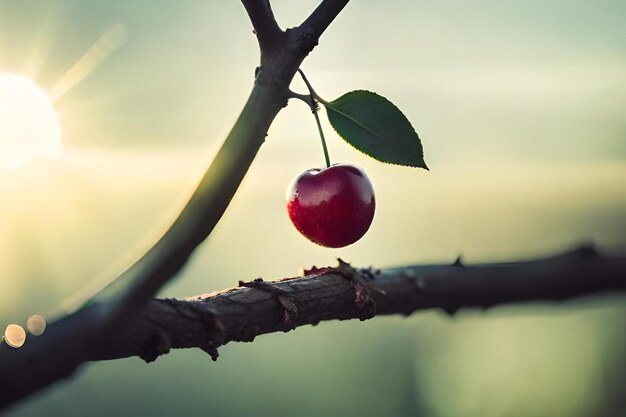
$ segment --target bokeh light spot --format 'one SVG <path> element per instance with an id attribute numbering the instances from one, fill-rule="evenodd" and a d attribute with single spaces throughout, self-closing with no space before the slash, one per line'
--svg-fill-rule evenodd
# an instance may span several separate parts
<path id="1" fill-rule="evenodd" d="M 11 324 L 6 327 L 4 334 L 4 339 L 8 346 L 14 348 L 18 348 L 22 347 L 25 342 L 26 338 L 26 333 L 23 327 L 19 325 L 15 324 Z"/>
<path id="2" fill-rule="evenodd" d="M 46 328 L 46 320 L 40 315 L 35 314 L 30 316 L 27 320 L 26 326 L 28 330 L 32 335 L 37 336 L 43 334 Z"/>

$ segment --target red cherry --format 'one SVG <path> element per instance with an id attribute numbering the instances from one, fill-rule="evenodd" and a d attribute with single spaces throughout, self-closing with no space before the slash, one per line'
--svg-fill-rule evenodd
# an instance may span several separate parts
<path id="1" fill-rule="evenodd" d="M 357 241 L 366 233 L 373 219 L 375 208 L 375 199 L 372 184 L 363 170 L 356 166 L 345 164 L 336 164 L 326 169 L 310 169 L 297 176 L 292 182 L 287 191 L 287 208 L 290 219 L 300 233 L 313 242 L 326 247 L 337 248 L 349 245 Z"/>

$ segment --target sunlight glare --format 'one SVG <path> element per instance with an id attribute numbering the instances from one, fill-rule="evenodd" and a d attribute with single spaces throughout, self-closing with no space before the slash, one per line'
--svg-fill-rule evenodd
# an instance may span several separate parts
<path id="1" fill-rule="evenodd" d="M 73 88 L 86 78 L 112 53 L 124 44 L 126 40 L 127 32 L 125 26 L 118 24 L 114 24 L 107 29 L 100 37 L 61 77 L 52 87 L 50 95 L 53 101 L 57 101 Z"/>
<path id="2" fill-rule="evenodd" d="M 61 130 L 56 113 L 48 95 L 32 81 L 20 75 L 0 72 L 0 169 L 11 169 L 20 167 L 31 161 L 43 157 L 53 157 L 59 154 L 61 146 Z"/>

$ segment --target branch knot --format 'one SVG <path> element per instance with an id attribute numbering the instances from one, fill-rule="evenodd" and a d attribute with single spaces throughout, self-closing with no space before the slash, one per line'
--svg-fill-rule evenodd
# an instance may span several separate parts
<path id="1" fill-rule="evenodd" d="M 295 50 L 307 54 L 313 50 L 318 44 L 318 40 L 313 29 L 309 27 L 299 28 L 297 36 L 294 42 Z"/>
<path id="2" fill-rule="evenodd" d="M 335 270 L 350 281 L 351 281 L 355 289 L 355 302 L 357 309 L 359 312 L 359 319 L 362 321 L 369 319 L 375 316 L 376 312 L 376 303 L 372 296 L 372 288 L 369 281 L 373 280 L 375 275 L 375 271 L 366 269 L 361 271 L 355 269 L 348 263 L 339 258 L 338 260 L 339 265 Z"/>

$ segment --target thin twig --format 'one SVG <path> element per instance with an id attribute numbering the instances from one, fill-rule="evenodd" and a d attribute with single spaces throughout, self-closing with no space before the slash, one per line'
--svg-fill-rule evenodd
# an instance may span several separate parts
<path id="1" fill-rule="evenodd" d="M 272 48 L 278 43 L 283 33 L 276 21 L 272 12 L 269 0 L 242 0 L 242 3 L 246 10 L 252 24 L 259 43 L 260 48 L 263 50 Z"/>
<path id="2" fill-rule="evenodd" d="M 316 38 L 319 38 L 330 24 L 346 5 L 348 4 L 349 0 L 323 0 L 320 4 L 310 16 L 302 23 L 301 27 L 310 28 L 313 32 Z"/>

